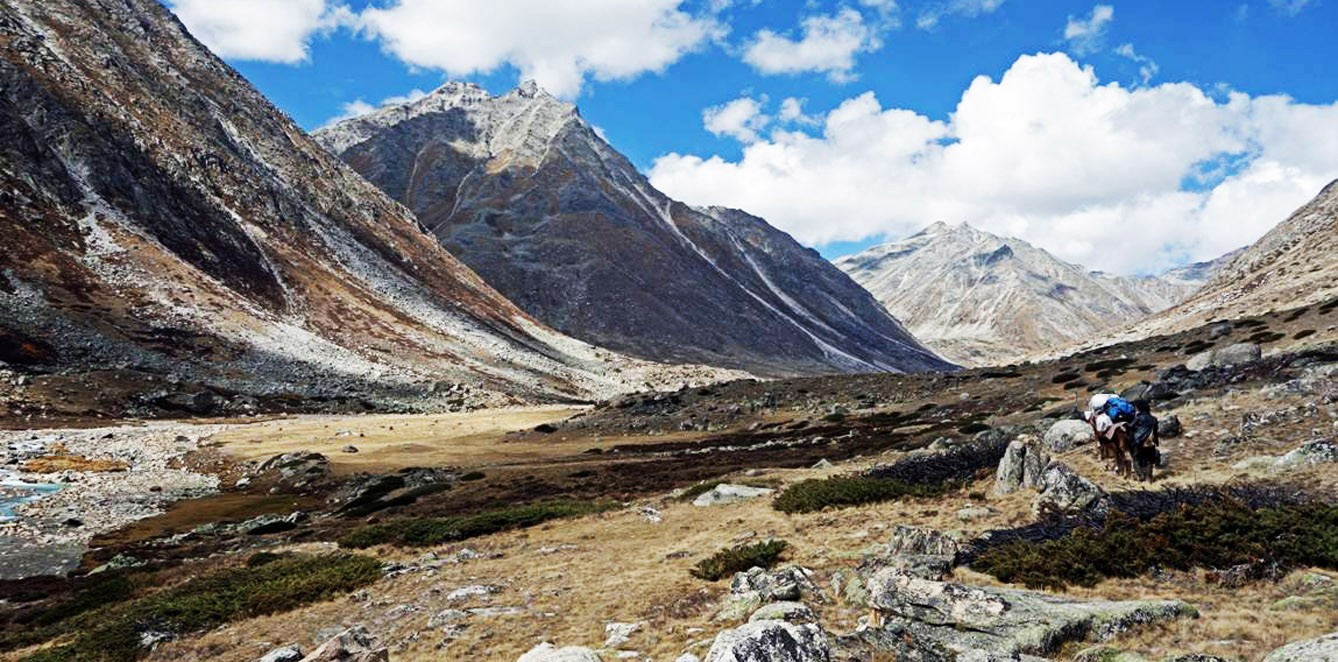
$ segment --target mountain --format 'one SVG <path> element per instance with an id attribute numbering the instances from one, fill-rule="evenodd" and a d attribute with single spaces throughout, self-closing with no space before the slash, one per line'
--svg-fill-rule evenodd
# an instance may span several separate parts
<path id="1" fill-rule="evenodd" d="M 882 301 L 914 334 L 941 355 L 964 365 L 1004 364 L 1102 334 L 1177 303 L 1192 293 L 1219 264 L 1207 262 L 1178 270 L 1169 278 L 1153 277 L 1126 278 L 1091 271 L 1060 260 L 1041 249 L 1017 239 L 999 237 L 964 224 L 953 226 L 940 222 L 903 241 L 876 246 L 858 254 L 838 259 L 835 264 Z"/>
<path id="2" fill-rule="evenodd" d="M 1215 320 L 1252 316 L 1333 301 L 1338 295 L 1338 252 L 1332 243 L 1338 235 L 1338 180 L 1327 186 L 1311 201 L 1299 209 L 1252 245 L 1230 255 L 1231 259 L 1195 294 L 1174 307 L 1100 340 L 1098 344 L 1107 344 L 1190 329 Z"/>
<path id="3" fill-rule="evenodd" d="M 755 217 L 733 210 L 691 208 L 662 194 L 583 120 L 574 106 L 552 98 L 531 82 L 498 97 L 470 84 L 449 83 L 416 102 L 390 106 L 316 132 L 318 140 L 381 189 L 411 209 L 448 250 L 523 309 L 554 328 L 588 342 L 647 359 L 717 365 L 770 375 L 946 369 L 951 366 L 921 346 L 874 298 L 815 253 Z"/>
<path id="4" fill-rule="evenodd" d="M 692 375 L 626 359 L 562 336 L 522 312 L 444 250 L 413 216 L 320 147 L 228 66 L 210 53 L 156 0 L 0 0 L 0 237 L 0 361 L 37 375 L 15 408 L 117 413 L 120 407 L 186 406 L 212 412 L 216 403 L 264 408 L 268 402 L 404 407 L 428 400 L 442 406 L 593 397 L 645 386 L 662 377 L 674 384 Z M 78 405 L 72 393 L 96 400 Z"/>

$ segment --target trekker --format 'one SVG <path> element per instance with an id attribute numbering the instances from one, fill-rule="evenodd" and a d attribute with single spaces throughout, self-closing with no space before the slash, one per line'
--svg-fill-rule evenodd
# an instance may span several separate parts
<path id="1" fill-rule="evenodd" d="M 1146 400 L 1140 399 L 1133 403 L 1136 413 L 1131 426 L 1131 440 L 1135 473 L 1140 481 L 1152 481 L 1153 469 L 1160 464 L 1158 421 L 1151 413 L 1151 404 Z"/>

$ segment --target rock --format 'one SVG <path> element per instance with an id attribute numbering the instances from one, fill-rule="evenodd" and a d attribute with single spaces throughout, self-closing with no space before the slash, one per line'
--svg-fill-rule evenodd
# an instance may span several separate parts
<path id="1" fill-rule="evenodd" d="M 914 576 L 930 579 L 940 579 L 953 568 L 961 546 L 956 539 L 944 533 L 934 530 L 898 525 L 893 531 L 888 545 L 878 552 L 865 557 L 860 564 L 860 570 L 866 575 L 879 568 L 897 568 Z M 862 593 L 863 587 L 861 582 L 858 588 Z"/>
<path id="2" fill-rule="evenodd" d="M 705 658 L 705 662 L 829 662 L 831 651 L 826 635 L 818 626 L 811 624 L 799 625 L 777 620 L 765 620 L 748 623 L 735 629 L 723 631 L 717 635 Z"/>
<path id="3" fill-rule="evenodd" d="M 1086 421 L 1070 419 L 1056 421 L 1043 436 L 1044 447 L 1053 452 L 1062 453 L 1082 445 L 1094 442 L 1094 434 L 1092 428 Z"/>
<path id="4" fill-rule="evenodd" d="M 960 549 L 960 544 L 956 538 L 942 532 L 931 529 L 914 527 L 903 525 L 898 525 L 893 529 L 888 546 L 888 553 L 902 555 L 935 555 L 955 557 Z"/>
<path id="5" fill-rule="evenodd" d="M 306 514 L 301 511 L 296 511 L 287 515 L 282 516 L 275 514 L 262 515 L 233 526 L 227 527 L 237 532 L 249 535 L 263 535 L 288 531 L 297 527 L 298 523 L 306 519 Z"/>
<path id="6" fill-rule="evenodd" d="M 493 594 L 499 591 L 498 587 L 487 585 L 471 585 L 456 589 L 447 594 L 446 599 L 450 601 L 461 601 L 476 597 L 481 597 Z"/>
<path id="7" fill-rule="evenodd" d="M 300 648 L 296 645 L 288 645 L 271 650 L 260 658 L 258 662 L 299 662 L 304 656 Z"/>
<path id="8" fill-rule="evenodd" d="M 778 620 L 798 624 L 815 623 L 817 619 L 812 610 L 803 603 L 789 601 L 785 602 L 778 602 L 766 605 L 755 611 L 749 619 L 749 623 L 768 620 Z"/>
<path id="9" fill-rule="evenodd" d="M 1265 658 L 1263 662 L 1338 662 L 1338 632 L 1336 632 L 1313 639 L 1295 642 L 1274 651 Z"/>
<path id="10" fill-rule="evenodd" d="M 600 656 L 591 649 L 582 647 L 564 647 L 559 649 L 549 642 L 543 642 L 518 658 L 517 662 L 601 662 Z"/>
<path id="11" fill-rule="evenodd" d="M 1147 659 L 1137 654 L 1105 646 L 1097 646 L 1082 650 L 1073 657 L 1073 662 L 1149 662 Z"/>
<path id="12" fill-rule="evenodd" d="M 301 662 L 389 662 L 389 654 L 387 648 L 375 646 L 375 638 L 364 627 L 359 625 L 345 630 L 336 635 L 301 660 Z"/>
<path id="13" fill-rule="evenodd" d="M 610 622 L 605 625 L 606 640 L 603 645 L 606 648 L 616 648 L 621 646 L 629 641 L 632 635 L 644 626 L 645 622 L 622 623 L 624 622 Z"/>
<path id="14" fill-rule="evenodd" d="M 393 474 L 359 476 L 350 480 L 329 500 L 338 505 L 336 513 L 349 517 L 362 517 L 391 507 L 407 505 L 416 501 L 421 496 L 446 489 L 457 476 L 444 470 L 415 468 L 402 470 Z"/>
<path id="15" fill-rule="evenodd" d="M 1035 488 L 1039 485 L 1043 471 L 1049 463 L 1049 456 L 1042 445 L 1036 442 L 1034 438 L 1027 436 L 1022 436 L 1010 443 L 998 465 L 994 490 L 997 495 L 1009 494 L 1024 488 Z"/>
<path id="16" fill-rule="evenodd" d="M 1262 357 L 1262 351 L 1259 345 L 1251 343 L 1238 343 L 1223 348 L 1207 350 L 1190 358 L 1185 364 L 1186 368 L 1192 371 L 1201 371 L 1209 367 L 1227 367 L 1257 361 Z"/>
<path id="17" fill-rule="evenodd" d="M 445 609 L 435 614 L 428 619 L 427 626 L 430 629 L 437 629 L 451 625 L 460 621 L 464 620 L 469 616 L 468 612 L 457 609 Z"/>
<path id="18" fill-rule="evenodd" d="M 774 489 L 752 487 L 743 485 L 721 484 L 695 498 L 692 503 L 698 507 L 706 507 L 733 503 L 769 495 L 775 493 Z"/>
<path id="19" fill-rule="evenodd" d="M 831 462 L 826 459 L 821 459 L 810 468 L 815 469 L 828 469 L 834 466 Z"/>
<path id="20" fill-rule="evenodd" d="M 342 452 L 350 454 L 355 454 L 359 452 L 359 450 L 356 446 L 352 445 L 346 445 L 342 450 Z"/>
<path id="21" fill-rule="evenodd" d="M 1106 504 L 1106 494 L 1101 488 L 1075 472 L 1065 464 L 1052 462 L 1042 474 L 1039 487 L 1040 493 L 1033 502 L 1032 509 L 1034 514 L 1038 515 L 1049 512 L 1075 513 L 1090 510 L 1099 512 Z"/>
<path id="22" fill-rule="evenodd" d="M 699 657 L 690 653 L 684 653 L 684 654 L 675 659 L 674 662 L 701 662 Z"/>
<path id="23" fill-rule="evenodd" d="M 1328 440 L 1315 440 L 1307 443 L 1280 457 L 1277 461 L 1278 468 L 1293 468 L 1338 462 L 1338 446 Z"/>
<path id="24" fill-rule="evenodd" d="M 1178 416 L 1172 415 L 1158 418 L 1158 437 L 1162 439 L 1167 439 L 1179 437 L 1183 432 L 1183 426 Z"/>
<path id="25" fill-rule="evenodd" d="M 730 590 L 732 594 L 740 594 L 756 592 L 764 602 L 799 600 L 806 592 L 812 597 L 821 597 L 819 590 L 811 578 L 812 571 L 797 566 L 785 566 L 769 572 L 759 567 L 754 567 L 745 572 L 736 573 L 731 582 Z"/>
<path id="26" fill-rule="evenodd" d="M 957 653 L 985 656 L 965 659 L 1010 659 L 1019 655 L 1046 655 L 1066 642 L 1092 638 L 1106 640 L 1142 624 L 1196 615 L 1192 606 L 1180 601 L 1081 601 L 1043 593 L 1013 589 L 977 587 L 920 579 L 892 569 L 883 569 L 869 578 L 870 602 L 873 607 L 893 619 L 894 626 L 923 647 L 941 646 Z"/>
<path id="27" fill-rule="evenodd" d="M 261 464 L 257 471 L 257 475 L 269 477 L 284 486 L 295 487 L 302 487 L 317 479 L 323 478 L 329 474 L 329 460 L 322 454 L 306 451 L 297 451 L 272 457 Z"/>
<path id="28" fill-rule="evenodd" d="M 977 506 L 963 508 L 957 511 L 956 517 L 963 522 L 968 522 L 988 518 L 995 514 L 994 510 L 988 507 Z"/>

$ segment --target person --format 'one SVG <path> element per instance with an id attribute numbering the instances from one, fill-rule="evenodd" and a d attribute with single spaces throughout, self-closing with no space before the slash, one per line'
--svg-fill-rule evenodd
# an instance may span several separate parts
<path id="1" fill-rule="evenodd" d="M 1160 464 L 1159 438 L 1157 429 L 1158 422 L 1151 412 L 1151 404 L 1146 400 L 1140 399 L 1133 402 L 1136 412 L 1131 425 L 1131 440 L 1133 451 L 1135 469 L 1140 479 L 1146 481 L 1152 480 L 1152 468 Z"/>

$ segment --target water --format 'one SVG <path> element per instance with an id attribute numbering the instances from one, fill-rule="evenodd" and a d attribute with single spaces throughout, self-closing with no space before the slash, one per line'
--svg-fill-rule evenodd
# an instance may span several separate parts
<path id="1" fill-rule="evenodd" d="M 61 485 L 14 482 L 0 482 L 0 522 L 12 521 L 18 517 L 15 510 L 18 506 L 38 499 L 61 489 Z"/>

